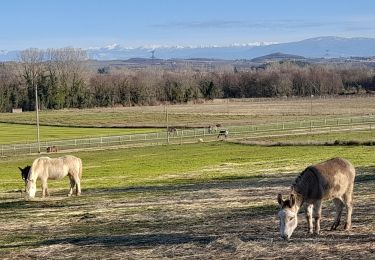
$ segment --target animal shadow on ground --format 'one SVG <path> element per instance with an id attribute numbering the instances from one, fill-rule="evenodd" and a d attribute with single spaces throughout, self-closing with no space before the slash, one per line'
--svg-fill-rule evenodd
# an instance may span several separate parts
<path id="1" fill-rule="evenodd" d="M 154 246 L 167 245 L 175 245 L 189 243 L 195 243 L 204 245 L 208 244 L 216 238 L 209 236 L 193 236 L 189 234 L 180 234 L 160 233 L 158 234 L 135 234 L 127 235 L 105 236 L 85 236 L 72 238 L 58 239 L 53 239 L 44 241 L 39 245 L 52 245 L 64 243 L 68 243 L 80 246 L 88 246 L 97 245 L 109 247 L 119 246 L 136 247 Z"/>

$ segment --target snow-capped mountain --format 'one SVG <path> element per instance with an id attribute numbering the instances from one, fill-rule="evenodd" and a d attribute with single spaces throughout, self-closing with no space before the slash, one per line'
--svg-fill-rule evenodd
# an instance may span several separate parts
<path id="1" fill-rule="evenodd" d="M 88 56 L 92 59 L 105 60 L 137 58 L 150 58 L 154 53 L 154 57 L 161 59 L 167 59 L 176 58 L 180 59 L 199 58 L 226 59 L 230 60 L 243 58 L 243 54 L 248 50 L 255 47 L 266 46 L 275 43 L 261 42 L 253 42 L 255 43 L 235 44 L 228 46 L 147 46 L 135 48 L 125 47 L 121 47 L 120 45 L 116 44 L 101 48 L 91 48 L 87 49 Z"/>
<path id="2" fill-rule="evenodd" d="M 327 37 L 317 37 L 295 42 L 283 43 L 269 43 L 261 42 L 242 44 L 235 44 L 228 46 L 149 46 L 133 48 L 125 47 L 115 44 L 104 47 L 89 48 L 86 50 L 90 59 L 103 60 L 123 60 L 133 58 L 151 58 L 152 56 L 159 59 L 182 59 L 197 58 L 220 59 L 232 60 L 239 59 L 251 59 L 273 53 L 287 53 L 293 55 L 297 55 L 309 58 L 319 58 L 324 57 L 328 58 L 343 57 L 364 57 L 375 56 L 375 38 L 346 38 L 329 36 Z M 0 52 L 0 61 L 5 61 L 16 60 L 18 55 L 18 51 L 6 51 L 4 50 Z"/>

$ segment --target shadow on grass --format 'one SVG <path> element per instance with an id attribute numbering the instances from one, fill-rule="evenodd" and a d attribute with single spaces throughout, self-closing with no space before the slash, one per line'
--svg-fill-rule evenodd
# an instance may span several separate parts
<path id="1" fill-rule="evenodd" d="M 110 194 L 132 192 L 132 193 L 155 192 L 162 192 L 169 193 L 177 191 L 182 192 L 192 192 L 213 189 L 232 189 L 255 188 L 271 188 L 280 186 L 284 186 L 288 187 L 292 183 L 293 177 L 297 175 L 283 174 L 282 175 L 269 177 L 270 176 L 256 176 L 252 177 L 246 176 L 239 176 L 218 178 L 203 182 L 193 182 L 187 183 L 185 179 L 184 182 L 175 184 L 166 183 L 162 183 L 155 185 L 148 185 L 128 187 L 91 188 L 89 188 L 84 190 L 86 194 L 92 193 L 97 194 Z"/>
<path id="2" fill-rule="evenodd" d="M 57 201 L 52 201 L 44 200 L 46 201 L 40 200 L 30 201 L 26 201 L 23 199 L 19 199 L 21 200 L 13 201 L 1 202 L 0 205 L 0 210 L 5 210 L 9 209 L 20 210 L 34 209 L 55 208 L 63 208 L 69 206 L 69 207 L 74 206 L 81 206 L 85 204 L 73 203 L 68 203 L 67 204 L 65 200 Z"/>
<path id="3" fill-rule="evenodd" d="M 95 245 L 100 246 L 114 247 L 118 246 L 137 247 L 149 247 L 165 245 L 175 245 L 191 243 L 206 245 L 213 241 L 216 238 L 212 236 L 193 236 L 189 234 L 185 234 L 181 233 L 177 234 L 169 233 L 158 233 L 156 234 L 131 234 L 127 235 L 105 236 L 85 236 L 72 238 L 54 239 L 46 240 L 40 243 L 39 246 L 47 246 L 67 243 L 80 246 L 91 246 Z"/>
<path id="4" fill-rule="evenodd" d="M 355 169 L 357 174 L 356 173 L 355 183 L 360 183 L 375 182 L 375 167 L 359 167 Z"/>

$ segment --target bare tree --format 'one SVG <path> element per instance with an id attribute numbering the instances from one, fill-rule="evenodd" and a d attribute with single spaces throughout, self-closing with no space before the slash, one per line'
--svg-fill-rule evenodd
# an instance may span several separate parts
<path id="1" fill-rule="evenodd" d="M 49 70 L 51 75 L 55 75 L 59 80 L 59 91 L 66 97 L 64 102 L 66 107 L 81 107 L 85 101 L 85 98 L 81 95 L 83 95 L 84 82 L 86 81 L 85 72 L 85 68 L 84 61 L 87 60 L 87 54 L 84 50 L 75 48 L 63 48 L 59 49 L 48 49 L 46 53 L 49 66 Z"/>
<path id="2" fill-rule="evenodd" d="M 21 63 L 22 69 L 22 75 L 26 82 L 28 95 L 28 99 L 29 109 L 32 110 L 35 106 L 34 102 L 37 92 L 36 86 L 38 82 L 38 78 L 42 76 L 44 71 L 43 66 L 44 55 L 45 53 L 43 50 L 32 48 L 20 51 L 19 58 Z"/>

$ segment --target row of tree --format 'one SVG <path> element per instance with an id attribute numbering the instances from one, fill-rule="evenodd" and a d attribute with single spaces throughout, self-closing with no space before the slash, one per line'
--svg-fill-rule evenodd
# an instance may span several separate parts
<path id="1" fill-rule="evenodd" d="M 357 92 L 365 90 L 375 91 L 375 77 L 373 69 L 366 67 L 339 66 L 325 65 L 299 65 L 291 63 L 272 63 L 262 68 L 256 68 L 241 72 L 236 69 L 223 71 L 197 71 L 187 68 L 176 71 L 151 68 L 132 70 L 126 69 L 122 70 L 90 69 L 86 54 L 82 49 L 65 48 L 44 50 L 30 49 L 21 52 L 19 61 L 12 63 L 4 63 L 0 65 L 0 111 L 2 112 L 21 107 L 25 110 L 35 110 L 35 90 L 37 86 L 41 109 L 51 109 L 74 108 L 143 105 L 155 105 L 161 102 L 180 103 L 199 99 L 232 98 L 326 95 L 332 95 Z"/>

